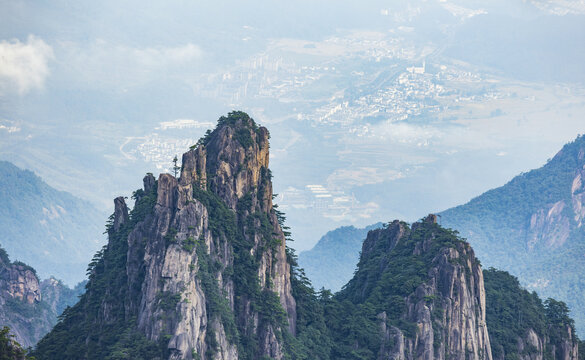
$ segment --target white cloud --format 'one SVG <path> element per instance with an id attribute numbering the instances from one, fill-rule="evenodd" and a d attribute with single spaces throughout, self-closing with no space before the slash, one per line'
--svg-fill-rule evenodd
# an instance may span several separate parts
<path id="1" fill-rule="evenodd" d="M 21 129 L 19 127 L 13 126 L 8 126 L 0 124 L 0 131 L 7 131 L 8 133 L 12 133 L 19 132 Z"/>
<path id="2" fill-rule="evenodd" d="M 0 42 L 0 93 L 11 92 L 16 92 L 22 95 L 35 88 L 39 89 L 43 87 L 45 80 L 50 72 L 49 65 L 49 61 L 54 58 L 53 49 L 41 39 L 29 34 L 26 43 L 16 39 L 9 41 L 4 40 Z"/>
<path id="3" fill-rule="evenodd" d="M 352 206 L 341 206 L 334 209 L 330 209 L 322 213 L 322 216 L 337 222 L 344 222 L 355 223 L 365 219 L 369 219 L 381 208 L 376 202 L 360 203 L 356 201 Z"/>

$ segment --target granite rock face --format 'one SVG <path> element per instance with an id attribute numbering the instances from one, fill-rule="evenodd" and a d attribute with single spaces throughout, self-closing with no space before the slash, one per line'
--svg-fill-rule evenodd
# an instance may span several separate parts
<path id="1" fill-rule="evenodd" d="M 0 257 L 0 326 L 8 325 L 11 329 L 11 333 L 15 335 L 18 342 L 25 347 L 34 345 L 39 338 L 50 329 L 53 324 L 50 312 L 44 309 L 40 309 L 41 297 L 41 290 L 38 278 L 33 270 L 29 267 L 21 264 L 8 262 Z M 27 311 L 39 309 L 34 316 L 30 316 Z"/>
<path id="2" fill-rule="evenodd" d="M 410 258 L 403 266 L 409 266 L 413 262 L 419 262 L 419 275 L 423 268 L 426 273 L 410 294 L 401 299 L 404 303 L 399 316 L 394 310 L 394 319 L 384 311 L 378 314 L 381 343 L 377 359 L 476 359 L 492 359 L 489 336 L 485 319 L 486 311 L 485 294 L 482 270 L 470 246 L 436 224 L 437 216 L 429 215 L 426 219 L 409 227 L 405 222 L 395 221 L 380 229 L 370 231 L 363 245 L 361 258 L 356 275 L 360 282 L 349 284 L 345 291 L 349 291 L 361 298 L 379 302 L 379 293 L 391 292 L 388 296 L 395 296 L 395 290 L 382 290 L 403 270 L 394 266 L 392 262 Z M 359 272 L 374 268 L 379 269 L 366 277 Z M 449 242 L 439 243 L 437 238 L 447 236 Z M 412 275 L 408 275 L 407 281 L 416 281 Z M 410 331 L 407 326 L 399 324 L 411 324 Z"/>
<path id="3" fill-rule="evenodd" d="M 41 294 L 39 281 L 35 273 L 30 269 L 22 265 L 12 264 L 4 267 L 0 271 L 0 289 L 3 297 L 9 297 L 20 301 L 27 304 L 41 303 Z"/>
<path id="4" fill-rule="evenodd" d="M 565 330 L 566 336 L 555 342 L 547 335 L 542 336 L 536 333 L 533 329 L 529 329 L 523 336 L 517 338 L 517 358 L 521 360 L 542 360 L 546 359 L 563 360 L 576 360 L 579 358 L 578 353 L 578 343 L 573 337 L 574 328 L 567 326 Z M 500 356 L 493 358 L 496 360 L 504 360 L 506 357 L 503 351 Z"/>
<path id="5" fill-rule="evenodd" d="M 108 249 L 127 248 L 124 267 L 126 274 L 126 289 L 121 292 L 123 299 L 115 298 L 101 302 L 97 323 L 109 324 L 119 320 L 119 311 L 114 310 L 123 301 L 125 319 L 135 319 L 137 329 L 153 342 L 165 344 L 170 359 L 199 359 L 234 360 L 242 357 L 240 351 L 250 352 L 245 357 L 282 359 L 284 355 L 283 332 L 295 333 L 296 304 L 291 292 L 290 266 L 287 261 L 285 238 L 272 204 L 272 186 L 269 165 L 269 133 L 243 113 L 232 113 L 226 118 L 222 117 L 215 129 L 183 155 L 180 178 L 162 173 L 157 180 L 149 173 L 143 180 L 144 188 L 134 193 L 138 205 L 145 198 L 151 197 L 153 206 L 141 222 L 133 223 L 123 197 L 116 198 L 114 215 L 111 220 Z M 284 321 L 274 321 L 274 315 L 282 312 Z M 253 342 L 255 346 L 242 346 L 246 338 Z M 107 288 L 105 292 L 114 294 L 119 290 Z M 121 241 L 127 242 L 127 246 L 115 245 Z"/>

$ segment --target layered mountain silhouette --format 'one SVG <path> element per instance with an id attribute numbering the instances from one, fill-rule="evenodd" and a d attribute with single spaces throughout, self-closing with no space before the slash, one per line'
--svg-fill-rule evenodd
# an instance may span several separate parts
<path id="1" fill-rule="evenodd" d="M 72 286 L 84 279 L 88 261 L 101 246 L 103 235 L 103 223 L 105 216 L 92 205 L 68 193 L 54 189 L 48 185 L 31 171 L 20 169 L 8 161 L 0 161 L 0 198 L 2 202 L 0 209 L 0 244 L 13 258 L 33 265 L 41 278 L 57 277 Z"/>
<path id="2" fill-rule="evenodd" d="M 367 233 L 354 277 L 336 295 L 327 290 L 316 292 L 298 262 L 293 250 L 286 246 L 287 234 L 282 230 L 285 216 L 274 207 L 269 159 L 269 132 L 243 112 L 232 112 L 220 118 L 216 127 L 184 154 L 180 176 L 147 174 L 143 179 L 143 186 L 134 192 L 135 206 L 130 211 L 123 197 L 114 199 L 115 209 L 107 224 L 108 244 L 95 255 L 88 268 L 89 280 L 79 302 L 65 310 L 56 326 L 37 345 L 33 355 L 40 359 L 327 359 L 493 359 L 518 358 L 577 359 L 579 343 L 565 303 L 550 299 L 543 303 L 537 296 L 521 289 L 516 279 L 505 272 L 490 270 L 488 282 L 470 244 L 453 230 L 442 227 L 434 214 L 410 225 L 397 219 Z M 509 328 L 515 338 L 508 340 Z"/>

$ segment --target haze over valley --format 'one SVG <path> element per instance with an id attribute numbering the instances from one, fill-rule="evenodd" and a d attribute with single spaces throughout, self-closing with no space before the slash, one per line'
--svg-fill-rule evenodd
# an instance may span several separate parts
<path id="1" fill-rule="evenodd" d="M 0 40 L 3 69 L 0 73 L 0 157 L 37 173 L 51 185 L 90 201 L 104 211 L 111 211 L 111 198 L 133 192 L 134 173 L 170 171 L 172 157 L 197 141 L 220 114 L 240 108 L 272 130 L 271 166 L 275 175 L 276 202 L 287 214 L 298 250 L 309 249 L 325 232 L 342 225 L 362 226 L 395 218 L 413 221 L 428 213 L 461 204 L 490 188 L 502 185 L 517 173 L 541 166 L 564 144 L 585 131 L 585 71 L 581 61 L 585 54 L 584 7 L 581 2 L 543 1 L 413 1 L 390 4 L 378 1 L 356 4 L 346 1 L 275 3 L 170 4 L 145 6 L 142 2 L 106 2 L 73 6 L 63 0 L 46 3 L 12 2 L 2 5 Z"/>

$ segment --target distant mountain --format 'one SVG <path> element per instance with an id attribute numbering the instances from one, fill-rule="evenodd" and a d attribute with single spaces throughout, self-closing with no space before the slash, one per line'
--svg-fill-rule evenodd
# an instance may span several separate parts
<path id="1" fill-rule="evenodd" d="M 14 259 L 33 264 L 42 278 L 47 278 L 51 275 L 73 285 L 85 279 L 86 266 L 93 255 L 100 247 L 102 238 L 104 215 L 89 203 L 81 200 L 68 193 L 56 190 L 48 185 L 31 171 L 21 169 L 6 161 L 0 161 L 0 243 Z"/>
<path id="2" fill-rule="evenodd" d="M 521 283 L 530 290 L 535 290 L 543 297 L 554 297 L 566 302 L 570 308 L 579 333 L 585 333 L 585 297 L 585 262 L 582 257 L 585 252 L 585 136 L 580 136 L 574 141 L 564 146 L 562 150 L 543 167 L 518 176 L 502 187 L 488 191 L 467 203 L 440 213 L 439 222 L 444 226 L 458 230 L 470 242 L 485 265 L 506 270 L 518 277 Z M 349 260 L 358 256 L 359 248 L 355 246 L 357 232 L 350 229 L 340 228 L 330 232 L 311 250 L 300 254 L 299 261 L 307 270 L 307 276 L 316 284 L 334 284 L 335 278 L 346 276 L 356 268 Z M 345 252 L 338 250 L 334 243 L 354 245 L 342 247 Z M 336 261 L 338 256 L 343 256 L 344 261 Z"/>
<path id="3" fill-rule="evenodd" d="M 566 145 L 543 167 L 517 176 L 504 186 L 489 191 L 463 205 L 445 211 L 440 214 L 442 225 L 459 230 L 463 237 L 467 238 L 486 265 L 504 269 L 517 276 L 528 289 L 535 290 L 543 297 L 555 297 L 566 302 L 570 306 L 580 334 L 585 334 L 585 262 L 584 258 L 585 250 L 585 136 L 580 136 L 574 141 Z"/>
<path id="4" fill-rule="evenodd" d="M 26 347 L 33 346 L 57 323 L 57 319 L 66 307 L 76 303 L 79 295 L 84 292 L 84 283 L 79 283 L 75 288 L 71 289 L 59 281 L 53 278 L 40 282 L 34 268 L 19 261 L 11 262 L 6 251 L 0 247 L 0 328 L 8 326 L 18 342 Z"/>
<path id="5" fill-rule="evenodd" d="M 299 266 L 304 269 L 306 274 L 316 289 L 326 288 L 333 291 L 337 291 L 351 279 L 356 265 L 359 259 L 359 254 L 363 241 L 366 237 L 368 231 L 382 227 L 382 223 L 378 223 L 362 228 L 356 228 L 353 226 L 346 226 L 327 232 L 311 250 L 301 252 L 298 257 Z"/>

